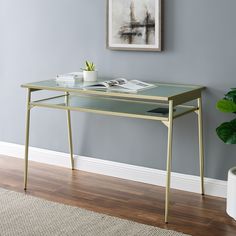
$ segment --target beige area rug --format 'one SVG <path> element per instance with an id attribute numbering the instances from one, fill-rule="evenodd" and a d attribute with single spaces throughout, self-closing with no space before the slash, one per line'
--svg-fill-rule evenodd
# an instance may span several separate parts
<path id="1" fill-rule="evenodd" d="M 136 235 L 145 236 L 184 236 L 184 234 L 137 223 L 93 212 L 75 207 L 69 206 L 48 201 L 16 192 L 5 190 L 0 188 L 0 236 L 41 236 L 74 235 L 99 236 L 132 236 Z"/>

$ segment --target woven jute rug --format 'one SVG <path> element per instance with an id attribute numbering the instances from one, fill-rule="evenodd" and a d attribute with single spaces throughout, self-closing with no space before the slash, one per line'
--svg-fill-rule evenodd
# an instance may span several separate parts
<path id="1" fill-rule="evenodd" d="M 185 234 L 137 223 L 93 212 L 75 207 L 65 205 L 48 201 L 20 193 L 6 190 L 0 188 L 0 236 L 41 236 L 74 235 L 99 236 L 146 236 L 187 236 Z"/>

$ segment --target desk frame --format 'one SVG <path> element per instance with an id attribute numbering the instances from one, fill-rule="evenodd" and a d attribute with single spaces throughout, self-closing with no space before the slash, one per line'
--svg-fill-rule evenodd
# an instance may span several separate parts
<path id="1" fill-rule="evenodd" d="M 193 111 L 197 114 L 198 118 L 198 127 L 199 149 L 200 174 L 201 184 L 201 192 L 204 196 L 204 160 L 203 137 L 203 133 L 202 110 L 202 101 L 201 92 L 203 88 L 197 89 L 177 97 L 168 98 L 168 102 L 169 112 L 168 119 L 163 118 L 159 119 L 168 129 L 167 157 L 167 162 L 166 169 L 167 173 L 166 184 L 165 207 L 165 222 L 168 223 L 169 208 L 170 190 L 171 177 L 172 155 L 173 128 L 174 114 L 174 107 L 192 100 L 197 100 L 197 105 L 189 112 Z M 27 190 L 28 174 L 28 167 L 29 145 L 30 118 L 30 112 L 33 107 L 38 107 L 37 103 L 31 101 L 31 93 L 40 90 L 54 90 L 54 89 L 47 88 L 49 89 L 26 86 L 21 86 L 28 89 L 27 96 L 27 102 L 26 106 L 27 110 L 26 115 L 25 155 L 24 185 L 24 189 Z M 68 135 L 71 165 L 72 170 L 74 169 L 73 146 L 72 139 L 71 116 L 71 110 L 75 110 L 89 112 L 89 110 L 79 109 L 74 109 L 68 105 L 69 101 L 68 101 L 71 90 L 66 89 L 55 90 L 65 92 L 67 106 L 62 108 L 58 107 L 50 107 L 56 109 L 63 109 L 67 111 L 67 115 Z M 79 93 L 87 93 L 91 95 L 96 95 L 97 91 L 91 91 L 87 92 L 79 91 Z M 122 114 L 108 114 L 104 111 L 105 112 L 98 112 L 101 114 L 122 116 Z M 118 98 L 117 94 L 107 93 L 106 92 L 105 96 L 109 96 L 116 95 Z M 163 100 L 157 97 L 156 101 L 157 100 Z M 133 114 L 129 117 L 135 117 Z M 135 118 L 145 118 L 143 117 L 137 117 Z M 99 91 L 98 93 L 100 96 L 101 94 Z M 96 111 L 90 111 L 96 113 Z M 128 117 L 128 115 L 124 115 L 124 116 Z M 187 112 L 183 114 L 184 116 Z M 46 105 L 43 107 L 47 107 Z"/>

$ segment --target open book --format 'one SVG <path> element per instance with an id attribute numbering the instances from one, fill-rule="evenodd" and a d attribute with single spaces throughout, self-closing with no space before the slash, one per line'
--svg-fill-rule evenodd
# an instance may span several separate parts
<path id="1" fill-rule="evenodd" d="M 87 89 L 93 89 L 95 90 L 106 89 L 110 91 L 131 92 L 136 92 L 142 90 L 148 89 L 153 87 L 157 87 L 155 85 L 144 82 L 137 80 L 133 80 L 129 81 L 126 79 L 122 78 L 118 78 L 116 79 L 100 82 L 95 83 L 88 85 L 86 85 L 82 88 Z"/>

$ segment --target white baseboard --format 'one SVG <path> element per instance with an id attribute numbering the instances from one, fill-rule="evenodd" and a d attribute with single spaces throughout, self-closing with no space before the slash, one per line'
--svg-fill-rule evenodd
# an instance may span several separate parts
<path id="1" fill-rule="evenodd" d="M 75 169 L 91 172 L 104 175 L 111 176 L 134 181 L 161 186 L 165 186 L 166 178 L 166 172 L 161 170 L 137 166 L 115 162 L 93 158 L 85 157 L 81 156 L 77 156 L 75 159 Z M 30 147 L 29 152 L 29 159 L 37 162 L 70 168 L 70 159 L 69 154 L 43 149 L 32 147 Z M 172 173 L 171 187 L 175 189 L 198 193 L 200 192 L 200 178 L 196 176 L 176 173 Z M 227 190 L 227 182 L 225 181 L 207 178 L 205 178 L 205 190 L 207 195 L 216 196 L 225 198 Z M 3 155 L 15 157 L 20 158 L 24 158 L 24 146 L 22 145 L 15 144 L 3 142 L 0 142 L 0 154 Z"/>

